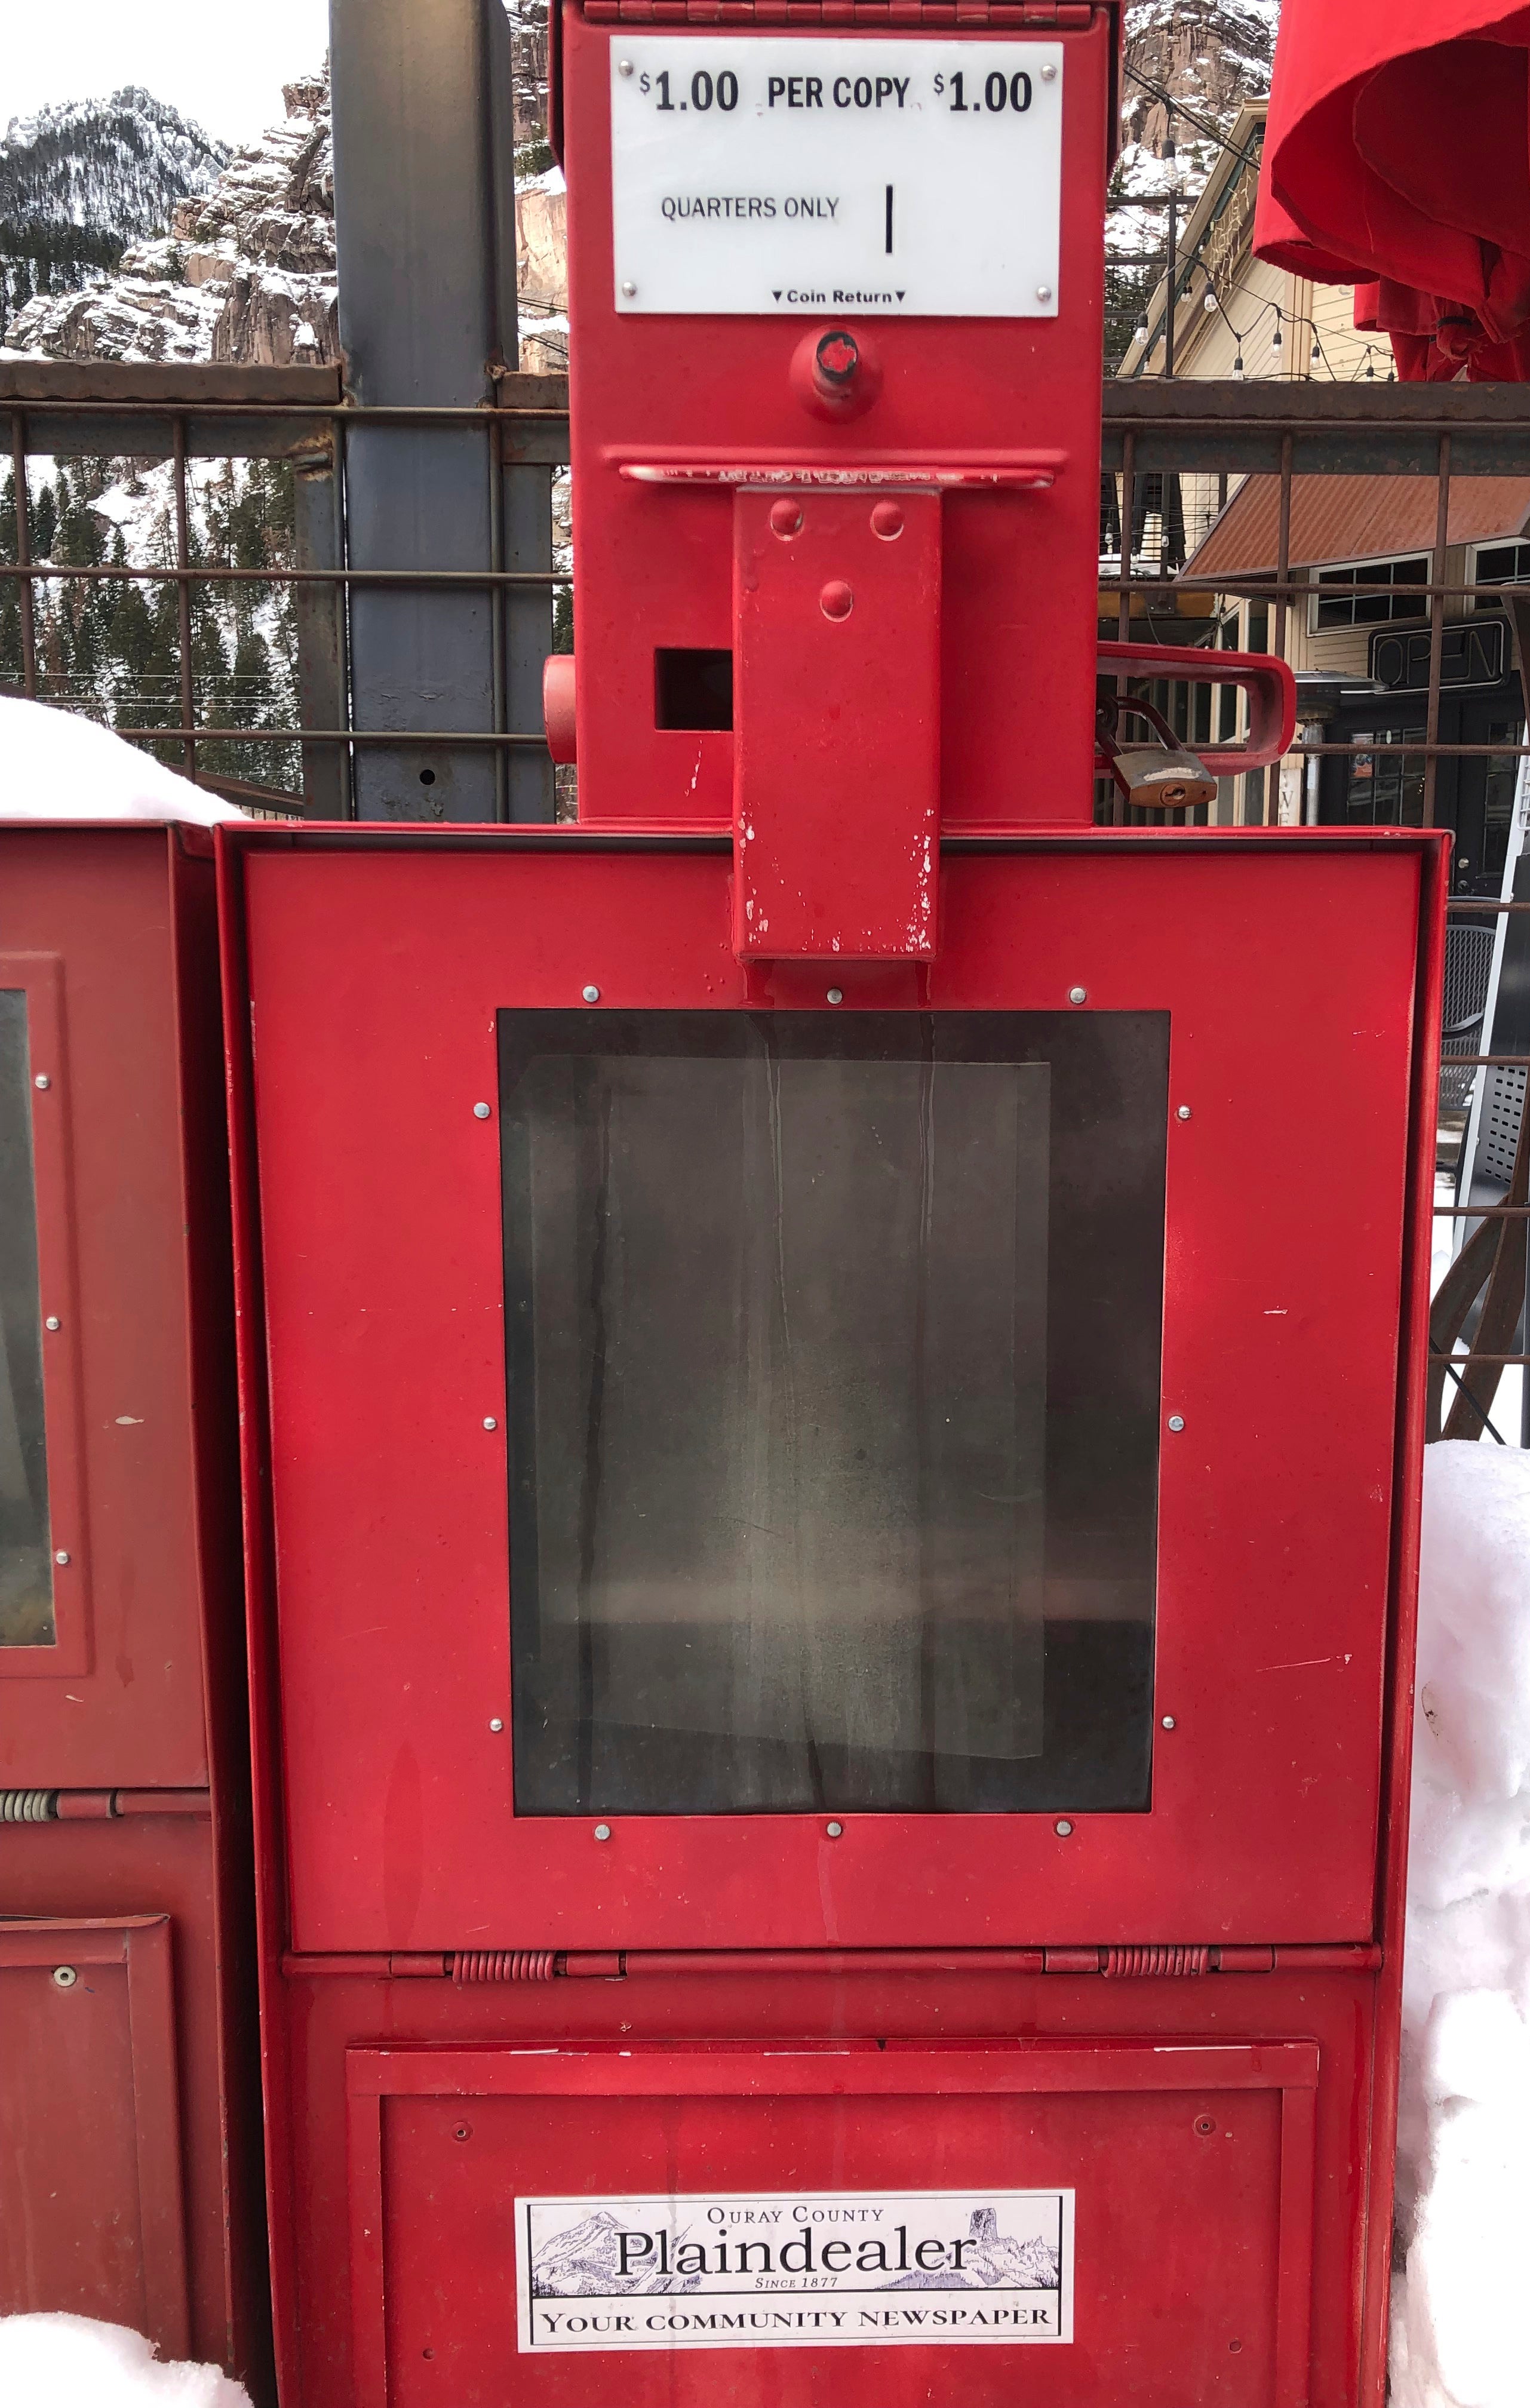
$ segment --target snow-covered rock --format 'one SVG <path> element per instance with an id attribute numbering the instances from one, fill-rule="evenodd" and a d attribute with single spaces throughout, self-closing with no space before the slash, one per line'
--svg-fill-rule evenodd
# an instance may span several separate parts
<path id="1" fill-rule="evenodd" d="M 0 142 L 0 322 L 11 316 L 41 291 L 59 296 L 82 284 L 98 283 L 116 267 L 125 246 L 163 233 L 177 201 L 206 189 L 230 159 L 231 151 L 174 108 L 138 87 L 124 87 L 106 98 L 59 103 L 25 119 L 12 119 Z"/>
<path id="2" fill-rule="evenodd" d="M 39 2315 L 0 2316 L 0 2397 L 8 2408 L 250 2408 L 247 2390 L 213 2366 L 158 2360 L 149 2341 L 128 2329 L 69 2315 Z"/>
<path id="3" fill-rule="evenodd" d="M 168 227 L 123 253 L 118 274 L 82 292 L 38 296 L 17 314 L 6 331 L 8 345 L 62 358 L 165 361 L 209 359 L 237 364 L 329 363 L 338 357 L 336 252 L 328 71 L 284 86 L 287 121 L 236 154 L 209 188 L 175 204 Z"/>
<path id="4" fill-rule="evenodd" d="M 1394 2295 L 1392 2408 L 1522 2408 L 1527 2394 L 1519 2287 L 1530 2258 L 1530 1453 L 1463 1441 L 1427 1450 L 1399 2132 L 1398 2238 L 1407 2260 Z"/>
<path id="5" fill-rule="evenodd" d="M 1171 103 L 1175 106 L 1173 131 L 1180 177 L 1187 191 L 1196 196 L 1216 156 L 1216 134 L 1226 135 L 1246 100 L 1268 91 L 1280 0 L 1129 0 L 1125 27 L 1122 86 L 1123 190 L 1151 193 L 1160 189 Z"/>
<path id="6" fill-rule="evenodd" d="M 206 824 L 245 817 L 244 813 L 164 767 L 148 753 L 83 716 L 29 701 L 0 696 L 0 819 L 107 821 L 110 820 L 186 821 Z M 13 2397 L 4 2386 L 5 2358 L 0 2351 L 0 2401 L 13 2408 Z M 74 2324 L 78 2319 L 40 2320 Z"/>

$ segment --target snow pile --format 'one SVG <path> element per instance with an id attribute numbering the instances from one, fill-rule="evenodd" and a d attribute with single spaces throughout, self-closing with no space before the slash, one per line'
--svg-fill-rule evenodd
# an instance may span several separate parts
<path id="1" fill-rule="evenodd" d="M 199 788 L 90 719 L 33 702 L 0 696 L 0 819 L 98 821 L 119 819 L 212 823 L 244 818 L 239 809 Z M 0 2378 L 0 2398 L 10 2408 L 10 2397 Z M 0 2353 L 0 2377 L 6 2363 Z"/>
<path id="2" fill-rule="evenodd" d="M 68 2315 L 40 2314 L 0 2317 L 0 2397 L 8 2408 L 250 2408 L 248 2392 L 215 2367 L 157 2360 L 150 2343 L 128 2329 Z"/>
<path id="3" fill-rule="evenodd" d="M 1462 1441 L 1427 1449 L 1399 2141 L 1398 2235 L 1407 2263 L 1394 2288 L 1392 2408 L 1522 2408 L 1527 2395 L 1521 2288 L 1530 2258 L 1530 1453 Z"/>

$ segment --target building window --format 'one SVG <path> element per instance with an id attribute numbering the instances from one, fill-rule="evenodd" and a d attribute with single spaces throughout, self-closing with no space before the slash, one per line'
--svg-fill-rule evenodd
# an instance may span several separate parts
<path id="1" fill-rule="evenodd" d="M 1423 555 L 1398 560 L 1346 565 L 1317 572 L 1311 624 L 1314 632 L 1425 617 L 1428 607 L 1424 595 L 1407 590 L 1427 583 L 1428 559 Z M 1356 587 L 1377 588 L 1374 593 L 1341 590 Z M 1331 587 L 1342 589 L 1332 594 L 1324 591 Z"/>
<path id="2" fill-rule="evenodd" d="M 1345 818 L 1351 824 L 1400 825 L 1422 826 L 1423 821 L 1424 756 L 1357 750 L 1349 762 Z M 1351 740 L 1358 749 L 1372 743 L 1390 746 L 1404 743 L 1415 730 L 1389 727 L 1354 732 Z"/>
<path id="3" fill-rule="evenodd" d="M 1475 584 L 1507 584 L 1530 581 L 1530 543 L 1518 541 L 1476 548 L 1471 580 Z M 1479 609 L 1493 609 L 1498 607 L 1491 595 L 1477 595 L 1474 607 Z"/>

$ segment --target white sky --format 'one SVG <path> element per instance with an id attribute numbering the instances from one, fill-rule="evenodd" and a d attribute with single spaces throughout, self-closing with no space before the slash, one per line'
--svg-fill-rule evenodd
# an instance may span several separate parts
<path id="1" fill-rule="evenodd" d="M 209 135 L 236 143 L 250 140 L 283 117 L 280 85 L 318 67 L 328 45 L 328 0 L 0 0 L 6 28 L 0 39 L 0 127 L 50 103 L 103 96 L 134 82 L 199 122 Z"/>

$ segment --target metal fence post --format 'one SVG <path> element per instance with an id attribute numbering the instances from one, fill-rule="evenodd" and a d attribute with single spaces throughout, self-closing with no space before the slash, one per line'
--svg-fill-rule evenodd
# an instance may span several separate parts
<path id="1" fill-rule="evenodd" d="M 493 401 L 495 371 L 517 359 L 509 34 L 500 0 L 331 0 L 332 73 L 340 324 L 350 395 L 358 406 L 346 429 L 344 465 L 349 566 L 491 572 L 500 566 L 494 421 L 367 424 L 367 405 L 414 409 L 473 408 Z M 500 638 L 508 616 L 489 582 L 450 590 L 352 588 L 349 616 L 351 705 L 357 730 L 399 732 L 400 744 L 359 747 L 353 776 L 357 816 L 491 821 L 508 810 L 508 779 L 493 745 L 410 744 L 411 734 L 504 731 L 508 684 Z"/>

